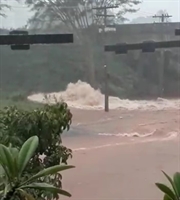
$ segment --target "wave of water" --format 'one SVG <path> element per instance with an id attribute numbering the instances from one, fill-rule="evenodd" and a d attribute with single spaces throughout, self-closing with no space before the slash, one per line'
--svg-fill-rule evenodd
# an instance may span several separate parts
<path id="1" fill-rule="evenodd" d="M 124 137 L 128 137 L 129 138 L 136 137 L 140 138 L 149 137 L 154 135 L 154 132 L 153 132 L 142 134 L 135 132 L 131 133 L 119 133 L 115 134 L 107 133 L 98 133 L 99 136 L 109 136 Z"/>
<path id="2" fill-rule="evenodd" d="M 137 140 L 129 142 L 125 141 L 127 142 L 123 141 L 119 142 L 111 143 L 100 145 L 88 147 L 80 147 L 72 149 L 74 152 L 83 151 L 97 150 L 98 149 L 106 148 L 118 146 L 130 145 L 135 144 L 140 144 L 152 142 L 162 142 L 173 140 L 177 138 L 178 134 L 177 132 L 169 132 L 166 136 L 162 138 L 158 138 L 154 137 L 148 138 L 141 140 Z"/>
<path id="3" fill-rule="evenodd" d="M 69 83 L 65 91 L 46 94 L 42 93 L 35 94 L 28 96 L 28 100 L 41 103 L 46 103 L 47 101 L 50 103 L 55 103 L 56 100 L 61 101 L 65 101 L 68 105 L 70 107 L 79 108 L 77 109 L 94 110 L 99 110 L 104 109 L 104 96 L 101 92 L 100 90 L 96 90 L 89 85 L 88 83 L 80 81 L 76 82 L 78 83 Z M 180 107 L 180 101 L 179 99 L 173 100 L 169 100 L 161 98 L 159 98 L 156 100 L 147 101 L 145 100 L 135 100 L 121 99 L 117 97 L 111 97 L 113 96 L 109 97 L 109 105 L 110 109 L 136 110 L 156 110 L 175 109 L 179 109 Z M 44 97 L 47 96 L 47 98 Z"/>
<path id="4" fill-rule="evenodd" d="M 141 138 L 145 138 L 153 136 L 155 137 L 168 138 L 173 138 L 178 136 L 178 132 L 170 132 L 166 134 L 162 135 L 164 136 L 161 135 L 161 136 L 157 134 L 157 130 L 147 133 L 142 134 L 140 133 L 135 132 L 131 133 L 119 133 L 115 134 L 107 133 L 98 133 L 99 136 L 107 136 L 111 137 L 109 136 L 122 137 L 132 138 L 134 137 Z"/>

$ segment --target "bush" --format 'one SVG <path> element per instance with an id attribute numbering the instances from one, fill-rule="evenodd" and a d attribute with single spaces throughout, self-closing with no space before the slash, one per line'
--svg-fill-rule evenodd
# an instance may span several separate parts
<path id="1" fill-rule="evenodd" d="M 32 176 L 40 170 L 49 167 L 62 163 L 67 164 L 68 158 L 72 157 L 72 151 L 62 145 L 61 135 L 64 130 L 69 130 L 72 118 L 72 115 L 69 110 L 66 103 L 61 102 L 56 104 L 52 105 L 47 104 L 35 110 L 27 111 L 18 108 L 14 106 L 7 107 L 0 111 L 0 139 L 2 144 L 7 145 L 12 144 L 13 146 L 18 148 L 29 138 L 34 135 L 38 136 L 39 140 L 39 145 L 37 149 L 26 170 L 28 177 Z M 61 187 L 61 175 L 57 174 L 59 175 L 52 176 L 43 181 L 53 183 L 54 186 Z M 48 195 L 48 200 L 56 197 Z M 39 196 L 37 193 L 37 200 Z M 58 196 L 55 198 L 58 199 Z"/>
<path id="2" fill-rule="evenodd" d="M 29 163 L 39 144 L 39 140 L 37 136 L 35 136 L 28 139 L 23 145 L 20 150 L 20 152 L 17 148 L 9 147 L 9 148 L 1 144 L 0 145 L 0 179 L 1 183 L 0 188 L 0 198 L 3 200 L 18 200 L 20 199 L 35 200 L 32 194 L 34 193 L 33 190 L 40 191 L 43 198 L 43 192 L 49 193 L 58 196 L 59 194 L 64 195 L 69 197 L 71 196 L 68 192 L 49 184 L 43 183 L 44 177 L 49 177 L 52 175 L 56 174 L 61 171 L 73 168 L 73 166 L 64 165 L 66 166 L 57 165 L 52 167 L 50 167 L 40 171 L 36 174 L 28 178 L 26 177 L 26 173 L 24 173 L 25 169 Z"/>

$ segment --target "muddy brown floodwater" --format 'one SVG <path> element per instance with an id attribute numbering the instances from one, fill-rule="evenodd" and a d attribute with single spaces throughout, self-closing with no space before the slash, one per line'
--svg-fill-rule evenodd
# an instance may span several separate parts
<path id="1" fill-rule="evenodd" d="M 73 130 L 71 130 L 71 134 L 67 136 L 63 135 L 63 144 L 73 149 L 73 159 L 69 160 L 69 164 L 73 164 L 77 168 L 63 172 L 63 188 L 69 191 L 72 195 L 71 199 L 75 200 L 155 200 L 162 199 L 162 193 L 156 188 L 154 183 L 160 181 L 166 181 L 160 170 L 164 170 L 171 175 L 176 171 L 180 171 L 180 116 L 179 109 L 152 111 L 133 111 L 111 110 L 108 114 L 103 111 L 71 109 L 73 114 L 73 122 L 72 126 L 76 131 L 73 136 Z M 81 134 L 77 135 L 78 129 Z M 67 199 L 62 196 L 61 199 Z"/>

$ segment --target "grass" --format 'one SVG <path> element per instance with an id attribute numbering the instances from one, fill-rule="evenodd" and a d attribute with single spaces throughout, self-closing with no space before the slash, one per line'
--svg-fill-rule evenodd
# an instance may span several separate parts
<path id="1" fill-rule="evenodd" d="M 42 106 L 41 104 L 29 101 L 30 100 L 27 100 L 28 93 L 23 91 L 18 91 L 14 92 L 1 92 L 0 95 L 0 109 L 2 109 L 7 106 L 15 106 L 21 109 L 29 110 L 34 109 L 40 106 Z"/>
<path id="2" fill-rule="evenodd" d="M 29 110 L 34 109 L 40 106 L 41 106 L 41 104 L 28 101 L 29 100 L 19 100 L 15 101 L 10 99 L 1 98 L 0 101 L 0 109 L 2 109 L 7 106 L 17 106 L 17 107 L 22 109 Z"/>

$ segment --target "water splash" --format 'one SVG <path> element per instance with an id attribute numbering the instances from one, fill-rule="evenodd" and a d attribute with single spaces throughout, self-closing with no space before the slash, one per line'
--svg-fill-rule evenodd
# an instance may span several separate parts
<path id="1" fill-rule="evenodd" d="M 68 105 L 70 107 L 79 108 L 77 109 L 94 110 L 100 110 L 104 108 L 104 96 L 101 92 L 100 90 L 96 90 L 93 88 L 87 83 L 79 80 L 77 83 L 69 83 L 65 91 L 53 93 L 45 94 L 41 93 L 35 94 L 28 96 L 28 100 L 36 102 L 45 103 L 47 102 L 45 95 L 48 97 L 48 102 L 51 103 L 55 103 L 55 99 L 59 101 L 65 101 Z M 179 109 L 180 107 L 180 101 L 179 99 L 173 100 L 169 100 L 161 98 L 156 99 L 158 100 L 145 101 L 147 100 L 142 100 L 136 101 L 138 100 L 121 99 L 117 97 L 111 97 L 113 96 L 109 97 L 109 105 L 110 109 L 132 110 L 160 110 L 175 109 Z"/>

